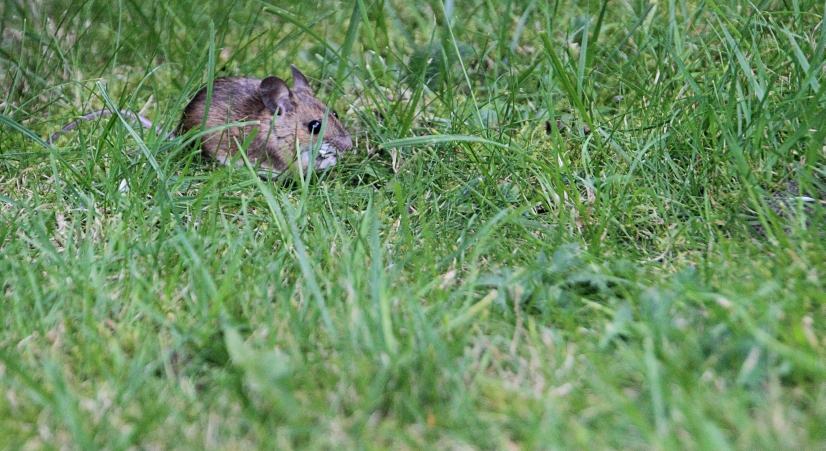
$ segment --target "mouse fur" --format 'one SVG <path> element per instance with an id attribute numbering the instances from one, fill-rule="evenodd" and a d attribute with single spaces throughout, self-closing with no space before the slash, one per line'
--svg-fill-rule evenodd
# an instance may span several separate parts
<path id="1" fill-rule="evenodd" d="M 349 134 L 339 120 L 337 115 L 316 98 L 306 78 L 297 67 L 291 66 L 294 86 L 290 89 L 284 80 L 273 76 L 259 80 L 254 78 L 232 77 L 216 78 L 214 82 L 207 115 L 207 87 L 200 89 L 185 108 L 177 131 L 169 134 L 166 138 L 183 135 L 193 129 L 205 130 L 233 123 L 257 121 L 257 124 L 208 131 L 200 138 L 202 154 L 228 165 L 250 135 L 256 133 L 246 149 L 247 156 L 253 166 L 257 166 L 259 173 L 281 173 L 287 171 L 291 163 L 307 170 L 312 153 L 317 152 L 314 169 L 324 169 L 334 165 L 340 156 L 354 147 Z M 47 140 L 50 144 L 63 133 L 72 129 L 81 121 L 112 114 L 112 110 L 104 109 L 92 112 L 67 125 Z M 145 128 L 153 128 L 152 122 L 142 116 L 126 111 L 119 111 L 122 115 L 138 120 Z"/>

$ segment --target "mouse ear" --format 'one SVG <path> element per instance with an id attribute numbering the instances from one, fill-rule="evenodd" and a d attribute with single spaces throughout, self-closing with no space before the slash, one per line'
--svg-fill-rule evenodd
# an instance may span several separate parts
<path id="1" fill-rule="evenodd" d="M 261 81 L 260 89 L 262 100 L 271 113 L 275 114 L 277 109 L 279 116 L 286 112 L 288 113 L 293 111 L 294 107 L 292 100 L 292 94 L 285 81 L 277 77 L 269 76 Z"/>
<path id="2" fill-rule="evenodd" d="M 313 94 L 312 90 L 305 76 L 295 65 L 291 65 L 292 74 L 293 80 L 293 89 L 297 91 L 306 91 L 312 96 Z"/>

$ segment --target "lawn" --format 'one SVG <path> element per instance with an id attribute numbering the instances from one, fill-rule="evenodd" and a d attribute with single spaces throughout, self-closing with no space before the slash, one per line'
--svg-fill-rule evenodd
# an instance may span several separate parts
<path id="1" fill-rule="evenodd" d="M 288 450 L 292 449 L 443 450 L 826 450 L 826 31 L 823 0 L 486 1 L 390 0 L 245 2 L 6 0 L 0 11 L 0 450 Z M 290 78 L 290 63 L 304 71 L 319 98 L 337 110 L 356 147 L 332 169 L 271 179 L 259 177 L 251 165 L 224 166 L 202 156 L 192 139 L 160 137 L 125 117 L 111 116 L 84 123 L 48 146 L 40 140 L 93 108 L 122 108 L 147 116 L 165 131 L 174 130 L 189 99 L 210 80 L 223 75 Z"/>

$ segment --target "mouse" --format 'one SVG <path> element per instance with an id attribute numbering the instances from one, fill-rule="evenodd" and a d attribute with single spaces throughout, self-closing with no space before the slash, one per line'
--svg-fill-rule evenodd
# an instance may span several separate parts
<path id="1" fill-rule="evenodd" d="M 242 122 L 256 122 L 248 125 L 225 128 L 215 131 L 206 131 L 200 139 L 201 150 L 204 155 L 223 164 L 230 164 L 233 160 L 243 165 L 243 160 L 234 158 L 243 144 L 252 133 L 257 132 L 245 150 L 251 164 L 258 168 L 259 174 L 282 174 L 293 164 L 307 171 L 312 155 L 317 151 L 313 166 L 317 171 L 332 167 L 344 153 L 354 149 L 351 137 L 340 121 L 337 114 L 316 98 L 304 74 L 295 66 L 291 64 L 293 87 L 289 87 L 285 81 L 275 76 L 269 76 L 263 79 L 240 77 L 224 77 L 213 80 L 211 97 L 207 106 L 207 86 L 200 89 L 184 109 L 180 122 L 176 130 L 167 134 L 166 140 L 183 135 L 194 129 L 207 130 L 227 124 Z M 66 125 L 45 142 L 51 144 L 62 134 L 75 128 L 80 122 L 116 113 L 109 109 L 100 109 L 89 113 Z M 140 122 L 143 127 L 161 132 L 148 118 L 120 109 L 120 114 Z"/>

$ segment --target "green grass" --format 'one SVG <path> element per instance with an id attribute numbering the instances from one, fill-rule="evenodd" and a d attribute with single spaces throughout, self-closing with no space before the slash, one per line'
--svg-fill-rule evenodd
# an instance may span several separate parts
<path id="1" fill-rule="evenodd" d="M 686 0 L 595 2 L 510 1 L 408 2 L 392 0 L 333 2 L 6 1 L 0 7 L 0 393 L 0 450 L 262 449 L 533 449 L 826 450 L 826 251 L 825 178 L 826 36 L 823 1 Z M 202 158 L 184 139 L 164 140 L 117 116 L 84 124 L 47 149 L 35 142 L 84 112 L 109 105 L 141 112 L 171 131 L 190 97 L 212 76 L 288 76 L 291 63 L 311 77 L 318 96 L 337 108 L 356 141 L 356 151 L 330 171 L 283 181 L 261 180 L 250 167 L 224 167 Z"/>

